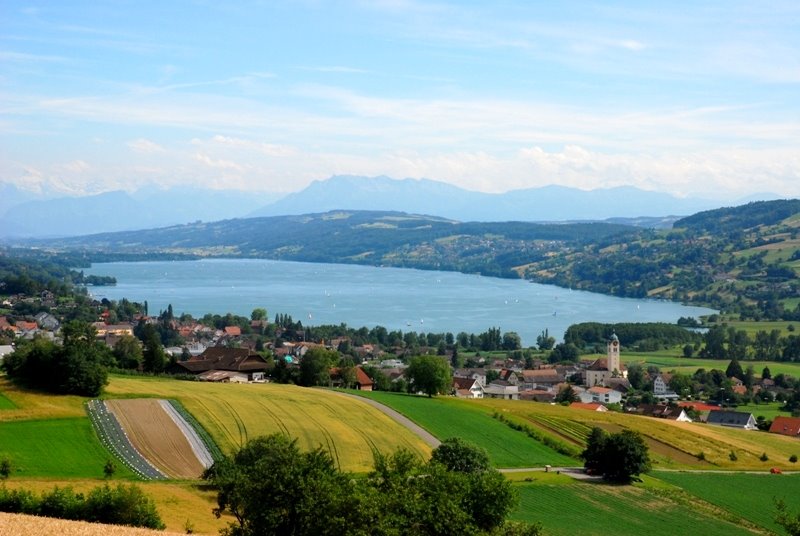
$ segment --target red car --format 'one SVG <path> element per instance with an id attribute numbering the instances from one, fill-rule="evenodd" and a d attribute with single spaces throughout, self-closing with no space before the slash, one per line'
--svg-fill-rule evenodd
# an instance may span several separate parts
<path id="1" fill-rule="evenodd" d="M 770 469 L 770 473 L 773 474 L 782 474 L 782 472 L 780 468 L 774 467 Z"/>

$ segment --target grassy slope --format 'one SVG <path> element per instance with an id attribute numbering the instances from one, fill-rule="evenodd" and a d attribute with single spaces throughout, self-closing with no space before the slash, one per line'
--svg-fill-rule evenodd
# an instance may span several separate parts
<path id="1" fill-rule="evenodd" d="M 724 474 L 659 472 L 654 475 L 664 481 L 677 486 L 702 499 L 728 511 L 733 512 L 762 527 L 781 533 L 783 532 L 774 522 L 775 510 L 774 499 L 784 499 L 792 512 L 796 513 L 800 494 L 800 474 L 790 475 L 750 474 Z"/>
<path id="2" fill-rule="evenodd" d="M 561 475 L 568 480 L 556 481 L 549 479 L 516 485 L 520 496 L 520 504 L 511 517 L 517 520 L 542 523 L 545 533 L 549 535 L 571 535 L 576 534 L 605 536 L 609 534 L 638 536 L 645 533 L 650 536 L 684 534 L 695 534 L 727 536 L 750 534 L 747 530 L 703 512 L 668 500 L 647 488 L 628 486 L 614 486 L 597 483 L 577 482 Z"/>
<path id="3" fill-rule="evenodd" d="M 573 466 L 579 464 L 576 460 L 560 454 L 500 422 L 492 418 L 485 408 L 452 398 L 432 398 L 385 392 L 365 392 L 360 394 L 380 402 L 405 415 L 440 439 L 456 436 L 466 439 L 486 449 L 495 465 L 499 467 L 530 467 L 548 464 Z"/>
<path id="4" fill-rule="evenodd" d="M 33 477 L 86 478 L 102 477 L 105 462 L 114 457 L 100 444 L 88 418 L 53 419 L 5 422 L 0 424 L 0 452 L 11 460 L 14 477 L 26 478 Z M 117 477 L 134 478 L 133 474 L 120 463 L 117 463 Z"/>
<path id="5" fill-rule="evenodd" d="M 680 350 L 671 350 L 667 351 L 641 353 L 631 352 L 622 355 L 622 360 L 626 363 L 637 362 L 646 367 L 651 364 L 657 366 L 663 371 L 676 371 L 691 374 L 699 368 L 725 370 L 729 363 L 729 360 L 704 359 L 695 357 L 690 358 L 680 357 Z M 756 375 L 760 376 L 764 367 L 769 367 L 770 371 L 773 376 L 780 373 L 789 374 L 795 377 L 800 377 L 800 363 L 764 361 L 748 361 L 741 361 L 743 368 L 752 365 Z M 606 357 L 598 355 L 594 356 L 586 356 L 585 359 L 590 359 L 594 357 Z"/>
<path id="6" fill-rule="evenodd" d="M 324 390 L 274 384 L 217 384 L 160 379 L 113 376 L 107 390 L 108 397 L 126 397 L 153 396 L 178 399 L 184 406 L 206 429 L 223 450 L 229 452 L 253 437 L 280 432 L 296 437 L 301 448 L 308 449 L 320 446 L 328 450 L 343 470 L 366 471 L 372 468 L 373 448 L 388 453 L 401 446 L 425 457 L 431 451 L 417 436 L 368 404 Z"/>

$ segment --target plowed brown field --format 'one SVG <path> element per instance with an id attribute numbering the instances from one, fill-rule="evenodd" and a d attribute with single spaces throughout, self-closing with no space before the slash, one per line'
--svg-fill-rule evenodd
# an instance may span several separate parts
<path id="1" fill-rule="evenodd" d="M 198 478 L 202 473 L 204 468 L 193 451 L 183 432 L 163 409 L 158 399 L 121 399 L 105 401 L 109 411 L 115 415 L 134 447 L 152 464 L 172 478 Z"/>

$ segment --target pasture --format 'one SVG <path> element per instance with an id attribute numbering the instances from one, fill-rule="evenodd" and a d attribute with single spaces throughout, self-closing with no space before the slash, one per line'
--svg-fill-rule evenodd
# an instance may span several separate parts
<path id="1" fill-rule="evenodd" d="M 48 394 L 19 387 L 12 383 L 4 376 L 0 376 L 0 391 L 4 397 L 10 401 L 13 406 L 0 411 L 0 423 L 9 421 L 80 417 L 85 417 L 86 413 L 83 405 L 86 399 L 79 396 Z"/>
<path id="2" fill-rule="evenodd" d="M 690 375 L 700 368 L 725 370 L 729 363 L 729 360 L 704 359 L 695 357 L 690 358 L 680 357 L 680 351 L 647 352 L 628 352 L 621 354 L 622 361 L 627 364 L 635 362 L 642 364 L 645 368 L 650 365 L 655 365 L 664 372 L 675 371 Z M 795 377 L 800 377 L 800 363 L 787 362 L 759 361 L 744 360 L 740 362 L 743 368 L 753 366 L 756 376 L 760 376 L 764 367 L 769 367 L 772 376 L 782 373 L 791 375 Z"/>
<path id="3" fill-rule="evenodd" d="M 515 483 L 521 500 L 511 519 L 528 522 L 539 522 L 543 525 L 544 533 L 550 535 L 605 535 L 609 534 L 638 536 L 642 534 L 671 536 L 677 534 L 702 534 L 706 536 L 728 536 L 752 534 L 747 529 L 721 519 L 712 512 L 704 511 L 670 500 L 669 496 L 652 489 L 640 486 L 617 486 L 591 482 L 578 482 L 562 476 L 562 481 L 534 478 L 534 482 Z"/>
<path id="4" fill-rule="evenodd" d="M 0 423 L 0 453 L 9 458 L 12 464 L 12 478 L 50 477 L 55 478 L 102 478 L 104 463 L 113 457 L 100 443 L 88 419 L 84 414 L 84 417 L 6 422 Z M 130 479 L 135 478 L 133 474 L 118 462 L 115 477 Z"/>
<path id="5" fill-rule="evenodd" d="M 420 396 L 382 392 L 357 392 L 362 396 L 368 397 L 382 403 L 403 414 L 441 440 L 456 436 L 463 438 L 487 450 L 493 464 L 498 467 L 533 467 L 548 464 L 556 466 L 571 466 L 580 465 L 578 461 L 555 451 L 498 421 L 480 405 L 469 403 L 474 402 L 442 397 L 430 398 Z"/>
<path id="6" fill-rule="evenodd" d="M 800 474 L 786 475 L 756 474 L 725 474 L 666 472 L 657 472 L 652 474 L 659 479 L 681 488 L 693 495 L 720 508 L 736 513 L 753 523 L 771 531 L 782 533 L 782 529 L 774 522 L 775 510 L 774 499 L 783 499 L 794 513 L 798 513 L 800 490 Z"/>
<path id="7" fill-rule="evenodd" d="M 759 403 L 741 404 L 734 408 L 738 411 L 751 412 L 756 418 L 762 416 L 769 420 L 774 420 L 775 417 L 780 416 L 790 417 L 792 413 L 780 410 L 784 403 L 779 402 L 772 402 L 770 403 Z"/>
<path id="8" fill-rule="evenodd" d="M 179 400 L 213 438 L 223 451 L 229 453 L 254 437 L 276 433 L 284 433 L 298 440 L 301 449 L 321 447 L 329 452 L 340 468 L 347 471 L 364 472 L 372 469 L 374 449 L 384 453 L 403 447 L 424 457 L 430 456 L 430 448 L 413 433 L 376 409 L 356 399 L 325 390 L 275 384 L 220 384 L 151 378 L 112 376 L 106 391 L 107 398 L 130 398 L 153 397 Z"/>
<path id="9" fill-rule="evenodd" d="M 16 409 L 17 408 L 16 404 L 15 404 L 0 391 L 0 410 Z"/>

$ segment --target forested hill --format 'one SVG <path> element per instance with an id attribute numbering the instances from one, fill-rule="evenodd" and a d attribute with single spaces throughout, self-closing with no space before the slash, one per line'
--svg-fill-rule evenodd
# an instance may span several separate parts
<path id="1" fill-rule="evenodd" d="M 197 255 L 238 256 L 314 262 L 351 263 L 448 270 L 504 277 L 520 277 L 513 268 L 569 248 L 612 239 L 623 240 L 625 236 L 635 236 L 638 230 L 630 226 L 606 223 L 539 224 L 526 222 L 485 223 L 481 222 L 462 223 L 441 218 L 392 212 L 356 211 L 334 211 L 329 213 L 227 220 L 211 223 L 197 223 L 143 231 L 111 233 L 64 239 L 51 243 L 38 240 L 37 245 L 91 250 L 90 258 L 108 259 L 151 252 Z"/>
<path id="2" fill-rule="evenodd" d="M 314 262 L 351 263 L 446 270 L 504 277 L 524 277 L 539 282 L 621 296 L 662 298 L 707 305 L 751 317 L 800 319 L 800 200 L 777 200 L 703 212 L 677 221 L 670 230 L 645 229 L 619 224 L 593 222 L 560 224 L 459 222 L 442 218 L 397 212 L 339 211 L 315 214 L 228 220 L 219 222 L 190 224 L 152 230 L 103 234 L 36 243 L 41 246 L 81 250 L 92 260 L 141 259 L 154 255 L 235 256 Z"/>
<path id="3" fill-rule="evenodd" d="M 534 262 L 525 267 L 525 276 L 535 281 L 623 296 L 665 298 L 710 305 L 729 312 L 738 312 L 749 318 L 800 320 L 800 199 L 750 203 L 739 207 L 707 211 L 676 221 L 671 231 L 640 231 L 635 239 L 611 240 L 588 245 Z"/>

